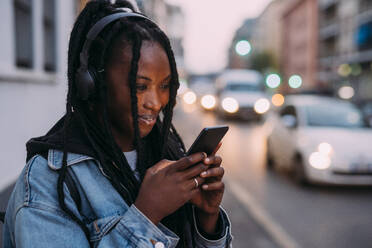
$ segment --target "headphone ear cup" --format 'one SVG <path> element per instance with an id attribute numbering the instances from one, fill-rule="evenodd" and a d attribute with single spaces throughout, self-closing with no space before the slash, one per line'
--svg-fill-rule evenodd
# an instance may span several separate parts
<path id="1" fill-rule="evenodd" d="M 84 68 L 81 68 L 81 67 L 77 70 L 75 80 L 77 92 L 78 97 L 83 100 L 87 100 L 93 96 L 95 91 L 95 80 L 96 75 L 95 70 L 87 70 Z"/>

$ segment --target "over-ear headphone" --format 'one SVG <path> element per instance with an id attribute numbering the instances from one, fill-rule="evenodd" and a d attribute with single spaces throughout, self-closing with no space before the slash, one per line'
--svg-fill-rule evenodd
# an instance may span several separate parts
<path id="1" fill-rule="evenodd" d="M 132 12 L 132 10 L 128 8 L 122 8 L 123 12 L 115 13 L 104 17 L 97 22 L 89 31 L 86 37 L 82 50 L 80 54 L 80 65 L 76 72 L 75 76 L 75 80 L 77 92 L 78 97 L 83 100 L 87 100 L 93 96 L 95 92 L 96 88 L 97 74 L 98 74 L 96 70 L 88 65 L 89 57 L 89 50 L 93 40 L 95 40 L 101 31 L 108 25 L 117 20 L 121 18 L 128 17 L 135 17 L 149 20 L 149 21 L 153 22 L 152 20 L 145 16 L 141 14 Z"/>

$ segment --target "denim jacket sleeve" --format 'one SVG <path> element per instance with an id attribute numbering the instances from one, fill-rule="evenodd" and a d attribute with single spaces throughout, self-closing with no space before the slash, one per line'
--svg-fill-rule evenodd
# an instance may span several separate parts
<path id="1" fill-rule="evenodd" d="M 83 210 L 81 216 L 65 184 L 64 188 L 66 197 L 65 202 L 68 208 L 86 224 L 90 233 L 90 240 L 88 241 L 81 227 L 62 211 L 59 206 L 56 185 L 58 178 L 58 173 L 50 169 L 45 159 L 40 156 L 36 156 L 29 161 L 18 180 L 8 204 L 4 229 L 3 248 L 16 247 L 89 247 L 131 247 L 156 248 L 160 247 L 169 248 L 176 247 L 179 240 L 178 236 L 161 224 L 155 225 L 133 205 L 128 206 L 118 197 L 110 184 L 101 174 L 94 161 L 89 161 L 93 164 L 83 165 L 88 162 L 77 158 L 71 158 L 71 161 L 79 161 L 79 165 L 73 169 L 79 177 L 79 190 L 84 189 L 83 196 L 84 203 L 94 210 L 89 212 Z M 196 231 L 195 239 L 197 247 L 203 248 L 222 247 L 230 237 L 229 230 L 220 241 L 212 241 L 206 240 Z M 90 216 L 90 212 L 94 212 L 94 217 Z"/>
<path id="2" fill-rule="evenodd" d="M 193 221 L 192 226 L 193 224 L 195 246 L 199 248 L 221 248 L 232 247 L 232 240 L 233 238 L 231 234 L 231 224 L 229 219 L 225 211 L 221 206 L 220 209 L 220 217 L 223 218 L 223 229 L 222 236 L 220 239 L 214 240 L 210 240 L 204 237 L 200 232 L 196 223 L 195 214 L 195 210 L 193 206 L 193 212 L 192 210 L 193 217 Z"/>
<path id="3" fill-rule="evenodd" d="M 24 207 L 19 210 L 16 217 L 15 228 L 14 247 L 91 247 L 84 233 L 78 225 L 62 213 L 55 209 L 45 209 L 44 206 L 34 206 L 30 207 Z M 156 247 L 156 243 L 163 244 L 163 247 L 175 247 L 179 238 L 163 226 L 155 226 L 132 205 L 124 215 L 120 217 L 112 218 L 108 220 L 100 220 L 105 224 L 100 228 L 98 223 L 93 223 L 96 235 L 90 237 L 90 242 L 95 247 L 99 247 L 103 248 L 110 247 Z M 138 227 L 140 222 L 140 228 Z"/>
<path id="4" fill-rule="evenodd" d="M 56 185 L 58 174 L 49 169 L 45 159 L 40 156 L 36 156 L 29 161 L 18 180 L 8 204 L 4 229 L 3 247 L 88 247 L 92 246 L 97 247 L 140 247 L 148 248 L 159 247 L 167 247 L 171 248 L 176 246 L 179 238 L 172 232 L 162 225 L 155 225 L 133 205 L 128 207 L 125 203 L 119 202 L 119 208 L 112 210 L 114 205 L 107 202 L 103 199 L 94 199 L 98 205 L 91 199 L 92 208 L 96 210 L 99 217 L 90 220 L 79 214 L 65 184 L 64 188 L 66 196 L 65 200 L 66 204 L 79 218 L 83 219 L 90 232 L 90 243 L 87 239 L 81 227 L 62 211 L 59 206 Z M 103 189 L 100 193 L 95 189 L 88 189 L 83 196 L 90 195 L 94 192 L 101 195 L 107 191 L 106 185 L 102 180 L 98 187 Z M 90 165 L 84 169 L 90 169 L 95 166 Z M 99 178 L 94 172 L 90 171 L 93 176 Z M 106 210 L 114 213 L 106 215 Z"/>

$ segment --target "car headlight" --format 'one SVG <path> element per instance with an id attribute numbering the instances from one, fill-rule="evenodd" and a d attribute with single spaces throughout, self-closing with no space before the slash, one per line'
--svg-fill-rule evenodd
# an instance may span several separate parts
<path id="1" fill-rule="evenodd" d="M 216 104 L 216 100 L 214 96 L 210 95 L 204 95 L 201 99 L 201 104 L 203 108 L 208 109 L 212 109 L 214 108 Z"/>
<path id="2" fill-rule="evenodd" d="M 229 97 L 225 98 L 224 98 L 222 102 L 222 107 L 226 112 L 231 113 L 236 113 L 239 109 L 239 105 L 236 99 Z"/>
<path id="3" fill-rule="evenodd" d="M 309 157 L 309 162 L 311 166 L 317 169 L 322 170 L 329 168 L 331 163 L 331 159 L 326 155 L 319 152 L 313 152 Z"/>
<path id="4" fill-rule="evenodd" d="M 323 142 L 324 143 L 320 143 L 318 146 L 318 151 L 323 154 L 328 156 L 332 155 L 333 151 L 333 149 L 331 145 L 329 143 Z"/>
<path id="5" fill-rule="evenodd" d="M 332 155 L 333 151 L 333 149 L 331 145 L 325 142 L 321 143 L 320 143 L 317 148 L 319 150 L 309 155 L 309 162 L 311 166 L 317 169 L 322 170 L 329 168 L 331 164 L 331 160 L 330 156 Z"/>
<path id="6" fill-rule="evenodd" d="M 195 93 L 191 91 L 186 92 L 183 96 L 183 99 L 185 103 L 190 104 L 191 104 L 195 103 L 197 98 Z"/>
<path id="7" fill-rule="evenodd" d="M 257 100 L 254 105 L 254 109 L 256 113 L 261 114 L 262 114 L 268 111 L 270 107 L 270 103 L 269 100 L 268 100 L 264 98 L 261 98 Z"/>

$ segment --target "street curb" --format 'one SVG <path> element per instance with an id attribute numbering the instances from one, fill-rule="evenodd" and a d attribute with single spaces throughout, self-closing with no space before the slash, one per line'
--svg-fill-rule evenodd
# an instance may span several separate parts
<path id="1" fill-rule="evenodd" d="M 225 182 L 228 188 L 234 195 L 241 204 L 243 204 L 246 209 L 250 212 L 252 217 L 257 223 L 263 227 L 263 228 L 268 234 L 280 247 L 285 248 L 301 248 L 301 246 L 292 238 L 286 232 L 282 226 L 274 221 L 272 218 L 259 204 L 243 186 L 242 186 L 237 183 L 227 179 Z"/>

